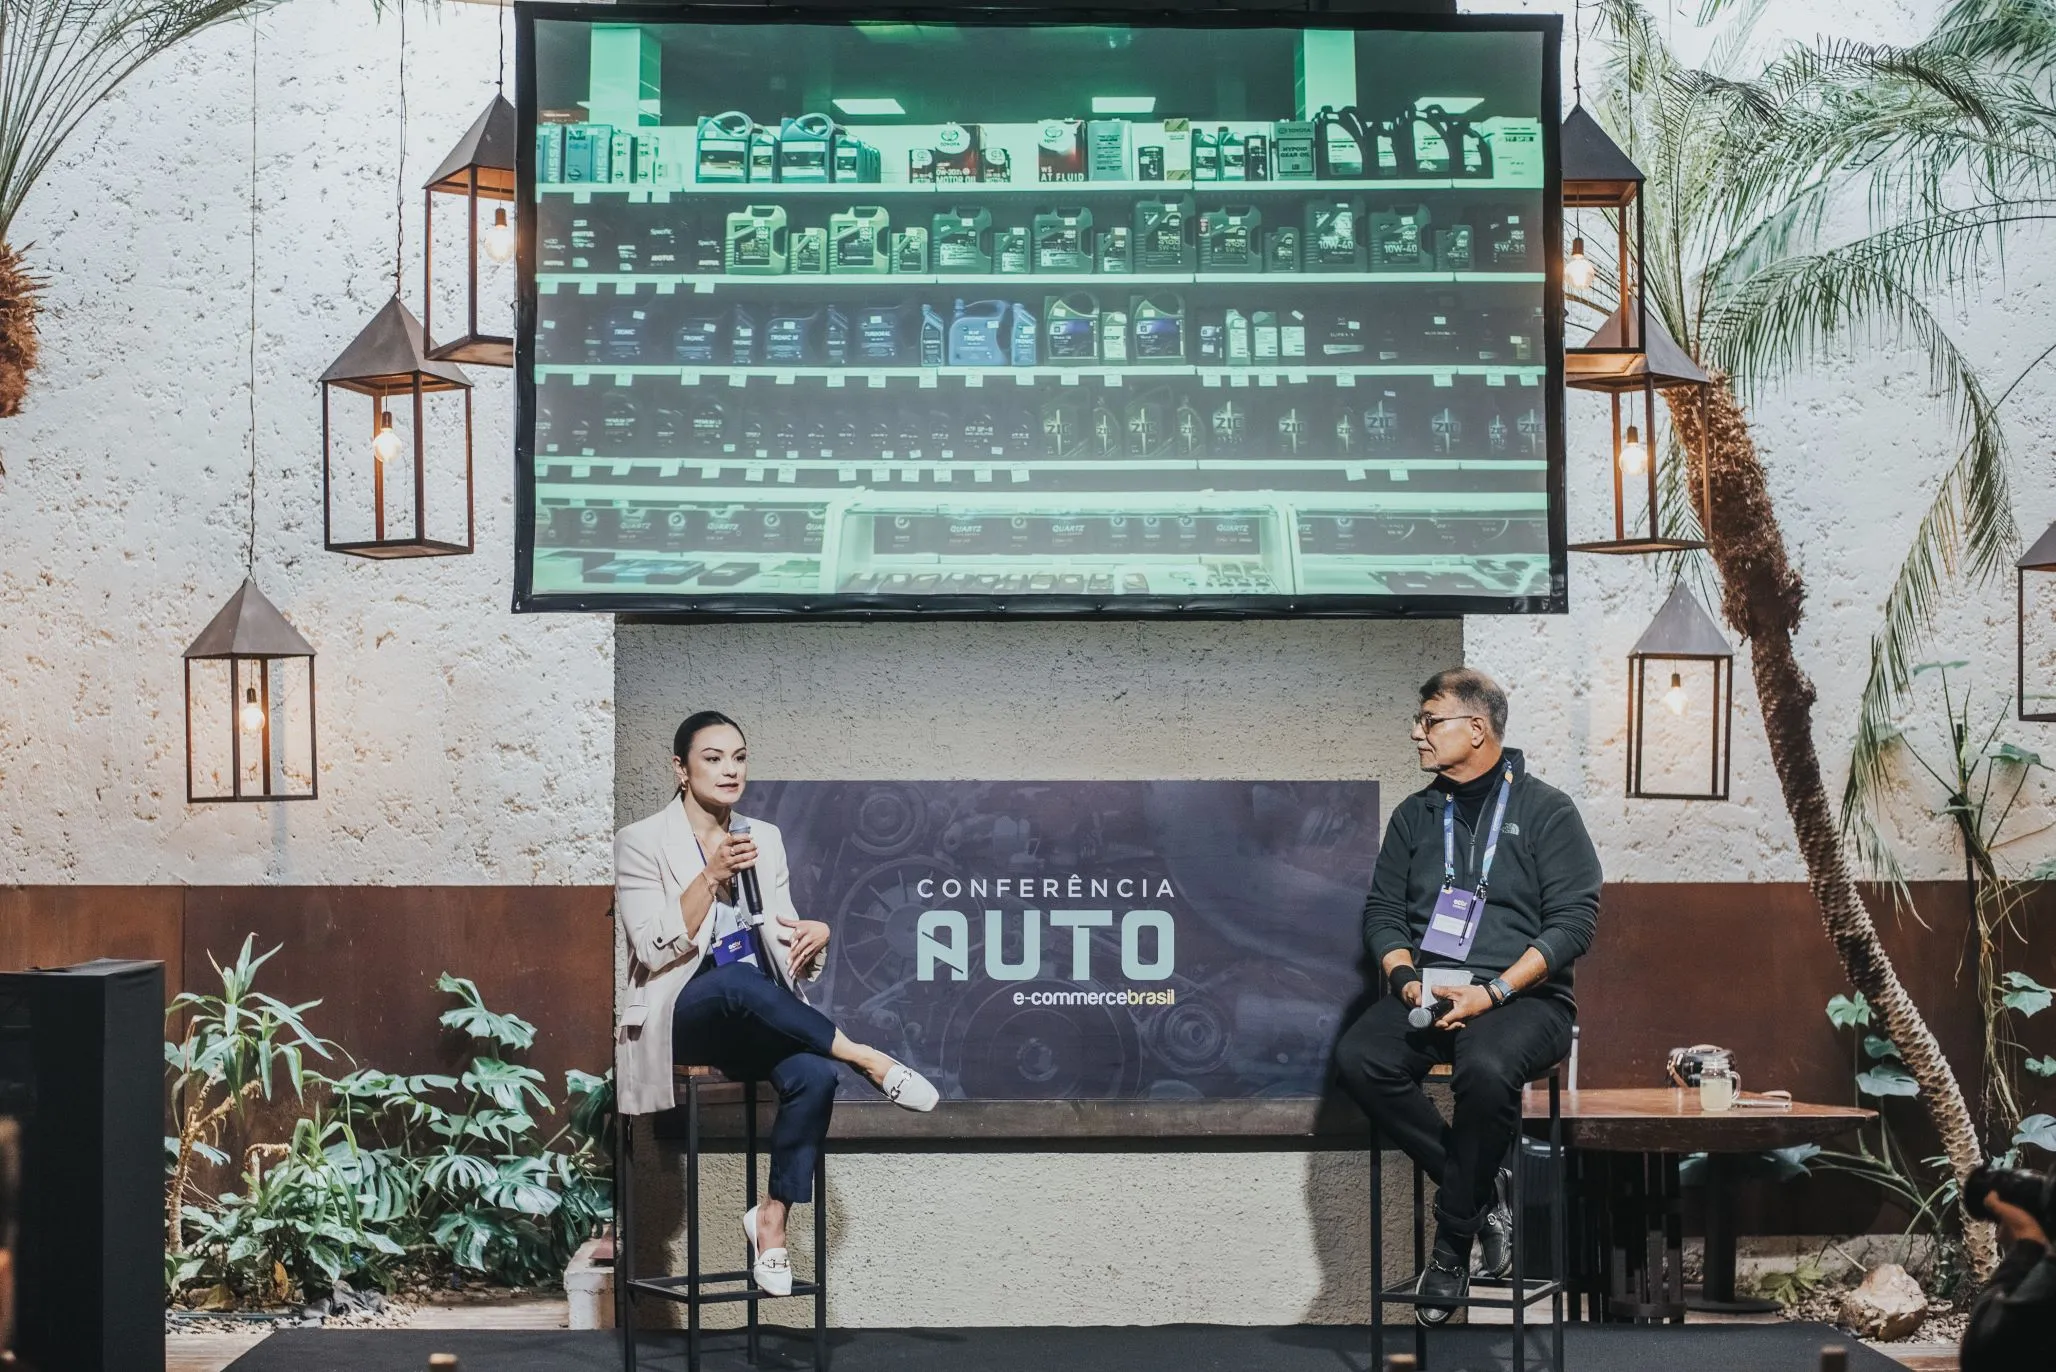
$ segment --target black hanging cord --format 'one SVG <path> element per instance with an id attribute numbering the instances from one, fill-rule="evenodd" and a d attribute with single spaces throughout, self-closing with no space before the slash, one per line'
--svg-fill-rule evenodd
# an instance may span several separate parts
<path id="1" fill-rule="evenodd" d="M 403 295 L 404 232 L 406 200 L 405 166 L 407 110 L 406 77 L 406 0 L 401 0 L 397 6 L 400 49 L 398 74 L 399 96 L 399 134 L 398 171 L 396 181 L 396 200 L 395 297 Z"/>
<path id="2" fill-rule="evenodd" d="M 504 95 L 505 40 L 506 36 L 505 21 L 507 4 L 504 0 L 497 6 L 498 24 L 498 58 L 496 78 L 496 93 Z"/>
<path id="3" fill-rule="evenodd" d="M 1581 82 L 1582 60 L 1582 20 L 1583 0 L 1574 0 L 1573 11 L 1573 73 L 1574 107 L 1582 105 L 1582 86 Z"/>
<path id="4" fill-rule="evenodd" d="M 250 466 L 248 489 L 248 542 L 246 556 L 246 573 L 253 578 L 257 532 L 256 499 L 258 466 L 257 437 L 256 357 L 257 353 L 258 171 L 258 20 L 253 16 L 250 21 L 250 141 L 248 209 L 249 225 L 248 331 L 247 350 L 248 382 L 247 386 Z"/>

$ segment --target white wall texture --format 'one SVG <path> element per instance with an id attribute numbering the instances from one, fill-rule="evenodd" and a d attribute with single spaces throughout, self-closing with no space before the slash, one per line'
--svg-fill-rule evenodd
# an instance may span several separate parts
<path id="1" fill-rule="evenodd" d="M 619 680 L 635 689 L 616 737 L 616 630 L 605 618 L 511 616 L 511 393 L 506 372 L 479 368 L 479 555 L 376 565 L 321 553 L 316 376 L 388 295 L 391 268 L 398 28 L 365 0 L 292 0 L 260 20 L 259 580 L 321 652 L 322 800 L 284 807 L 189 807 L 183 804 L 178 652 L 238 584 L 244 567 L 247 28 L 221 28 L 150 68 L 86 121 L 13 227 L 48 280 L 42 364 L 27 411 L 0 434 L 0 880 L 20 882 L 605 882 L 617 805 L 637 814 L 661 789 L 662 744 L 680 707 L 716 691 L 754 726 L 759 769 L 776 776 L 1377 774 L 1397 786 L 1406 773 L 1398 723 L 1422 670 L 1466 654 L 1514 690 L 1514 735 L 1542 774 L 1578 797 L 1614 879 L 1785 880 L 1801 878 L 1743 662 L 1731 805 L 1629 803 L 1621 798 L 1624 655 L 1668 590 L 1640 561 L 1574 558 L 1569 616 L 1432 625 L 903 626 L 622 630 Z M 838 1162 L 836 1225 L 851 1243 L 837 1322 L 1341 1317 L 1360 1241 L 1344 1218 L 1362 1159 L 1262 1155 L 1146 1160 L 1008 1155 L 937 1162 L 881 1157 Z M 1837 788 L 1878 607 L 1953 444 L 1918 358 L 1858 345 L 1757 406 L 1758 433 L 1788 539 L 1811 591 L 1800 654 L 1820 690 L 1816 738 Z M 418 215 L 419 181 L 492 93 L 496 13 L 448 3 L 410 16 L 406 214 Z M 1948 314 L 1997 390 L 2056 337 L 2049 243 L 2027 232 Z M 1959 659 L 1980 703 L 2008 684 L 2011 594 L 1990 586 L 1949 591 L 1933 656 Z M 2007 404 L 2021 525 L 2031 538 L 2055 515 L 2056 374 L 2032 375 Z M 1867 0 L 1837 8 L 1773 6 L 1766 32 L 1911 37 L 1937 6 Z M 1573 535 L 1593 536 L 1605 514 L 1599 407 L 1573 399 L 1571 488 Z M 1912 874 L 1946 876 L 1958 869 L 1945 834 L 1910 788 L 1900 806 Z M 418 306 L 418 224 L 410 225 L 407 285 Z M 1683 9 L 1671 23 L 1681 45 L 1704 50 Z M 891 1283 L 943 1282 L 929 1305 Z M 2046 726 L 2017 726 L 2012 736 L 2044 746 Z"/>

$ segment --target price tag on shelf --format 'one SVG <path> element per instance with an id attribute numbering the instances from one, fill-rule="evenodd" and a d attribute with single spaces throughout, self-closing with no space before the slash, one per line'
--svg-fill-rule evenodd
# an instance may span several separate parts
<path id="1" fill-rule="evenodd" d="M 921 469 L 912 465 L 907 465 L 900 468 L 900 478 L 903 484 L 917 484 L 921 475 Z"/>
<path id="2" fill-rule="evenodd" d="M 1250 373 L 1238 371 L 1229 374 L 1229 384 L 1231 388 L 1249 388 L 1251 381 Z"/>
<path id="3" fill-rule="evenodd" d="M 828 448 L 820 448 L 817 455 L 819 459 L 824 461 L 832 459 L 834 455 L 833 450 Z"/>
<path id="4" fill-rule="evenodd" d="M 935 481 L 941 484 L 948 484 L 952 482 L 954 473 L 952 468 L 938 465 L 931 470 Z"/>
<path id="5" fill-rule="evenodd" d="M 615 372 L 613 385 L 623 387 L 632 385 L 634 378 L 634 374 L 629 372 Z"/>
<path id="6" fill-rule="evenodd" d="M 593 278 L 580 281 L 578 293 L 582 296 L 594 296 L 598 294 L 599 282 Z"/>
<path id="7" fill-rule="evenodd" d="M 753 483 L 761 483 L 765 477 L 765 468 L 760 465 L 750 465 L 745 468 L 745 481 Z"/>
<path id="8" fill-rule="evenodd" d="M 1339 387 L 1353 388 L 1356 384 L 1356 377 L 1354 373 L 1344 372 L 1336 375 L 1335 384 Z"/>
<path id="9" fill-rule="evenodd" d="M 797 374 L 794 370 L 780 370 L 775 375 L 775 384 L 779 386 L 791 386 L 796 384 Z"/>
<path id="10" fill-rule="evenodd" d="M 982 388 L 984 381 L 984 373 L 974 371 L 965 374 L 964 381 L 966 388 L 971 389 Z"/>
<path id="11" fill-rule="evenodd" d="M 729 371 L 728 379 L 732 388 L 742 388 L 746 386 L 748 378 L 746 373 L 739 369 Z"/>
<path id="12" fill-rule="evenodd" d="M 1538 387 L 1541 383 L 1541 375 L 1533 373 L 1522 373 L 1519 378 L 1520 384 L 1524 387 Z"/>
<path id="13" fill-rule="evenodd" d="M 658 463 L 656 468 L 658 479 L 666 481 L 677 480 L 681 474 L 683 464 L 674 460 Z"/>
<path id="14" fill-rule="evenodd" d="M 1487 387 L 1504 387 L 1506 383 L 1506 375 L 1502 372 L 1487 372 L 1484 377 L 1484 382 Z"/>
<path id="15" fill-rule="evenodd" d="M 1011 469 L 1011 478 L 1014 484 L 1024 484 L 1030 481 L 1030 471 L 1025 467 L 1016 466 Z"/>
<path id="16" fill-rule="evenodd" d="M 569 465 L 569 471 L 570 479 L 580 481 L 590 479 L 592 464 L 588 462 L 574 462 Z"/>
<path id="17" fill-rule="evenodd" d="M 1037 378 L 1033 370 L 1025 370 L 1016 374 L 1015 378 L 1018 386 L 1031 388 L 1035 385 Z"/>
<path id="18" fill-rule="evenodd" d="M 723 468 L 718 464 L 702 464 L 700 468 L 701 479 L 710 481 L 718 480 Z"/>
<path id="19" fill-rule="evenodd" d="M 1389 477 L 1392 482 L 1401 483 L 1410 481 L 1410 472 L 1405 466 L 1395 466 L 1389 469 Z"/>
<path id="20" fill-rule="evenodd" d="M 1061 374 L 1061 384 L 1065 386 L 1077 386 L 1081 384 L 1081 376 L 1075 371 L 1066 371 Z"/>
<path id="21" fill-rule="evenodd" d="M 871 389 L 886 389 L 887 379 L 884 375 L 874 373 L 868 376 L 868 384 Z"/>
<path id="22" fill-rule="evenodd" d="M 920 461 L 924 455 L 923 449 L 910 449 L 906 454 L 907 461 Z"/>
<path id="23" fill-rule="evenodd" d="M 888 462 L 892 462 L 897 460 L 897 453 L 893 450 L 883 450 L 880 455 L 882 460 Z"/>
<path id="24" fill-rule="evenodd" d="M 938 455 L 942 461 L 953 461 L 955 457 L 955 453 L 953 449 L 941 449 Z"/>
<path id="25" fill-rule="evenodd" d="M 797 468 L 791 464 L 781 464 L 778 471 L 777 481 L 782 484 L 795 484 L 797 480 Z"/>
<path id="26" fill-rule="evenodd" d="M 1118 388 L 1124 386 L 1124 375 L 1117 371 L 1110 371 L 1105 374 L 1105 384 L 1110 388 Z"/>
<path id="27" fill-rule="evenodd" d="M 754 454 L 756 460 L 760 463 L 768 459 L 770 455 L 767 449 L 757 448 Z"/>
<path id="28" fill-rule="evenodd" d="M 993 479 L 993 469 L 988 466 L 975 466 L 973 470 L 974 483 L 990 483 Z"/>
<path id="29" fill-rule="evenodd" d="M 573 372 L 571 378 L 573 386 L 578 387 L 589 386 L 591 377 L 590 372 L 584 371 Z"/>
<path id="30" fill-rule="evenodd" d="M 1279 373 L 1272 370 L 1265 370 L 1258 373 L 1257 379 L 1260 387 L 1276 387 L 1279 383 Z"/>
<path id="31" fill-rule="evenodd" d="M 1345 466 L 1345 476 L 1348 481 L 1357 482 L 1365 479 L 1366 472 L 1364 467 L 1360 465 Z"/>
<path id="32" fill-rule="evenodd" d="M 839 373 L 830 372 L 825 378 L 825 384 L 827 389 L 837 390 L 845 388 L 846 377 Z"/>
<path id="33" fill-rule="evenodd" d="M 892 477 L 892 468 L 883 466 L 873 466 L 871 473 L 871 480 L 876 484 L 884 484 L 889 483 Z"/>
<path id="34" fill-rule="evenodd" d="M 798 461 L 800 457 L 799 451 L 795 449 L 787 449 L 785 455 L 785 461 L 789 463 Z"/>
<path id="35" fill-rule="evenodd" d="M 572 191 L 572 200 L 575 205 L 591 204 L 591 192 L 589 187 L 582 187 Z"/>
<path id="36" fill-rule="evenodd" d="M 939 382 L 939 376 L 937 372 L 931 369 L 924 369 L 919 376 L 919 390 L 936 389 Z"/>
<path id="37" fill-rule="evenodd" d="M 699 372 L 690 370 L 681 370 L 679 374 L 679 384 L 684 387 L 696 387 L 700 384 L 701 378 Z"/>
<path id="38" fill-rule="evenodd" d="M 1222 386 L 1223 382 L 1222 374 L 1217 371 L 1206 371 L 1201 373 L 1201 379 L 1203 387 L 1210 388 L 1218 388 Z"/>
<path id="39" fill-rule="evenodd" d="M 655 294 L 662 296 L 674 295 L 676 291 L 676 282 L 671 280 L 664 280 L 656 283 Z"/>
<path id="40" fill-rule="evenodd" d="M 1455 375 L 1452 370 L 1437 370 L 1432 373 L 1433 385 L 1439 388 L 1454 387 Z"/>
<path id="41" fill-rule="evenodd" d="M 842 465 L 837 468 L 838 480 L 844 482 L 854 482 L 858 480 L 858 469 L 851 465 Z"/>
<path id="42" fill-rule="evenodd" d="M 1309 375 L 1304 369 L 1293 369 L 1284 374 L 1291 385 L 1305 385 L 1309 383 Z"/>
<path id="43" fill-rule="evenodd" d="M 617 295 L 624 296 L 633 296 L 637 289 L 637 283 L 631 279 L 617 279 L 614 284 Z"/>
<path id="44" fill-rule="evenodd" d="M 716 282 L 710 278 L 702 278 L 694 281 L 694 294 L 714 294 Z"/>

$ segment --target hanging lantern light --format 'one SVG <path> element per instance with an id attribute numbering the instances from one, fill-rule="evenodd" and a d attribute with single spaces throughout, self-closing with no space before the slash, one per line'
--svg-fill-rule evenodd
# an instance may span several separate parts
<path id="1" fill-rule="evenodd" d="M 497 93 L 424 185 L 424 332 L 430 342 L 428 358 L 494 366 L 513 365 L 512 336 L 480 331 L 480 260 L 503 265 L 513 258 L 516 238 L 506 207 L 515 201 L 515 153 L 517 125 L 514 107 Z M 449 275 L 462 280 L 461 335 L 436 344 L 438 280 L 435 250 L 438 197 L 462 200 L 465 229 L 465 253 L 461 274 L 446 267 L 442 291 L 450 294 Z M 494 202 L 487 220 L 482 202 Z"/>
<path id="2" fill-rule="evenodd" d="M 423 326 L 395 295 L 322 376 L 324 547 L 329 551 L 379 559 L 470 554 L 474 545 L 471 382 L 454 362 L 432 360 L 425 352 Z M 452 537 L 440 539 L 429 536 L 430 458 L 429 427 L 440 420 L 455 439 L 454 406 L 439 398 L 462 395 L 462 451 L 439 457 L 434 467 L 440 488 L 451 487 L 461 459 L 463 519 L 460 543 L 455 537 L 454 513 L 442 520 Z M 358 479 L 369 466 L 372 538 L 337 541 L 334 531 L 338 467 L 349 477 Z M 337 389 L 371 399 L 371 438 L 361 449 L 346 439 L 339 459 L 331 403 Z M 412 530 L 388 536 L 388 496 L 397 486 L 411 510 Z"/>
<path id="3" fill-rule="evenodd" d="M 1712 618 L 1689 590 L 1679 583 L 1629 654 L 1627 795 L 1632 799 L 1727 800 L 1729 793 L 1732 719 L 1733 651 Z M 1707 781 L 1704 790 L 1691 783 L 1701 739 L 1705 740 Z"/>
<path id="4" fill-rule="evenodd" d="M 1572 250 L 1564 265 L 1565 284 L 1582 295 L 1596 283 L 1597 265 L 1586 253 L 1582 211 L 1599 211 L 1610 216 L 1615 239 L 1615 304 L 1626 301 L 1641 273 L 1644 224 L 1642 196 L 1646 176 L 1582 106 L 1576 106 L 1563 121 L 1559 141 L 1563 196 Z"/>
<path id="5" fill-rule="evenodd" d="M 184 652 L 187 803 L 261 802 L 316 799 L 317 779 L 314 649 L 251 580 L 247 579 Z"/>
<path id="6" fill-rule="evenodd" d="M 2027 671 L 2028 573 L 2036 573 L 2042 578 L 2056 573 L 2056 524 L 2052 524 L 2016 563 L 2017 589 L 2017 668 L 2016 691 L 2018 719 L 2028 722 L 2056 722 L 2056 710 L 2028 710 L 2029 691 Z M 2056 690 L 2044 689 L 2034 692 L 2034 699 L 2045 702 L 2056 700 Z M 2052 683 L 2039 683 L 2046 687 Z"/>
<path id="7" fill-rule="evenodd" d="M 1597 330 L 1584 348 L 1566 349 L 1566 383 L 1569 388 L 1608 393 L 1611 404 L 1611 460 L 1615 515 L 1611 539 L 1570 544 L 1574 551 L 1616 554 L 1645 554 L 1696 549 L 1705 546 L 1702 540 L 1660 532 L 1659 475 L 1656 443 L 1657 392 L 1690 387 L 1700 411 L 1700 433 L 1706 432 L 1705 406 L 1712 379 L 1638 302 L 1622 307 Z M 1700 488 L 1695 494 L 1702 531 L 1711 528 L 1711 506 L 1707 463 L 1700 462 Z M 1640 486 L 1647 519 L 1629 527 L 1630 483 Z M 1625 348 L 1621 340 L 1639 334 L 1647 347 Z"/>

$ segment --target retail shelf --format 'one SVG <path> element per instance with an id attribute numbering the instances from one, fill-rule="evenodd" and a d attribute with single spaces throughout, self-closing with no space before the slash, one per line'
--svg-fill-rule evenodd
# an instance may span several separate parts
<path id="1" fill-rule="evenodd" d="M 719 380 L 741 388 L 756 380 L 787 386 L 804 379 L 821 379 L 832 389 L 857 383 L 882 390 L 893 380 L 915 379 L 923 388 L 932 388 L 945 378 L 962 381 L 968 389 L 1011 381 L 1024 387 L 1049 378 L 1073 385 L 1096 379 L 1111 386 L 1195 377 L 1205 386 L 1239 388 L 1302 384 L 1314 378 L 1334 378 L 1340 386 L 1352 385 L 1357 378 L 1404 377 L 1482 377 L 1490 384 L 1539 384 L 1547 369 L 1537 365 L 1461 364 L 1351 365 L 1305 364 L 1231 367 L 1135 363 L 1119 365 L 1011 367 L 793 367 L 771 366 L 728 367 L 664 365 L 536 364 L 535 379 L 565 378 L 575 386 L 601 384 L 625 385 L 643 377 L 675 380 L 688 387 Z"/>
<path id="2" fill-rule="evenodd" d="M 940 459 L 883 456 L 862 459 L 765 450 L 753 457 L 731 454 L 675 458 L 620 459 L 611 457 L 546 455 L 535 461 L 541 469 L 569 468 L 567 474 L 540 476 L 545 484 L 561 481 L 635 482 L 639 470 L 659 481 L 675 480 L 686 474 L 797 466 L 812 469 L 835 468 L 853 473 L 911 466 L 929 468 L 941 461 L 956 470 L 985 469 L 1048 472 L 1120 470 L 1179 471 L 1360 471 L 1405 476 L 1414 472 L 1544 472 L 1548 465 L 1543 459 L 1483 458 L 1365 458 L 1295 457 L 1215 458 L 1201 457 L 1052 459 L 1042 458 L 1015 459 L 999 454 L 981 457 L 946 449 Z"/>
<path id="3" fill-rule="evenodd" d="M 1329 181 L 1309 179 L 1238 181 L 889 182 L 784 182 L 698 183 L 668 187 L 645 184 L 545 183 L 535 187 L 539 196 L 569 196 L 576 203 L 587 203 L 593 196 L 622 197 L 632 202 L 664 202 L 674 196 L 717 197 L 768 201 L 790 197 L 829 196 L 861 203 L 869 196 L 919 196 L 967 201 L 978 196 L 1031 196 L 1060 201 L 1065 196 L 1123 194 L 1160 196 L 1169 193 L 1199 197 L 1238 197 L 1247 195 L 1459 191 L 1501 192 L 1542 190 L 1542 183 L 1526 184 L 1494 178 L 1397 178 Z"/>
<path id="4" fill-rule="evenodd" d="M 898 286 L 1122 286 L 1268 285 L 1309 288 L 1349 285 L 1474 284 L 1539 284 L 1546 280 L 1545 272 L 1444 271 L 1322 272 L 1197 272 L 1167 273 L 1092 273 L 890 274 L 848 273 L 763 275 L 558 272 L 537 274 L 538 291 L 546 296 L 570 290 L 586 296 L 609 292 L 632 295 L 647 289 L 655 295 L 741 291 L 836 288 L 867 291 Z"/>

